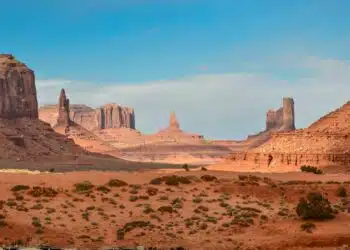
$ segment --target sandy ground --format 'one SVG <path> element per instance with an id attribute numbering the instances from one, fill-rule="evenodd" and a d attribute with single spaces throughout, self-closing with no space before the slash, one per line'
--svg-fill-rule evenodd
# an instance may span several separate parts
<path id="1" fill-rule="evenodd" d="M 108 246 L 135 246 L 140 245 L 151 247 L 183 246 L 188 249 L 333 249 L 350 243 L 350 215 L 344 207 L 346 198 L 336 197 L 336 190 L 342 184 L 350 193 L 349 174 L 334 174 L 316 175 L 297 172 L 287 173 L 253 173 L 258 178 L 242 180 L 244 174 L 248 177 L 249 173 L 223 171 L 179 170 L 164 170 L 156 170 L 107 172 L 93 171 L 57 173 L 10 173 L 0 172 L 0 214 L 3 218 L 0 223 L 0 244 L 20 243 L 26 245 L 51 244 L 62 247 L 78 246 L 84 249 L 96 249 Z M 339 212 L 336 218 L 330 221 L 314 222 L 317 228 L 310 234 L 299 229 L 304 222 L 296 216 L 295 209 L 298 199 L 311 190 L 318 190 L 325 194 L 332 203 L 338 206 Z M 187 177 L 192 183 L 172 186 L 163 183 L 158 185 L 149 184 L 152 179 L 171 174 Z M 34 198 L 31 192 L 33 186 L 51 188 L 57 191 L 57 195 L 50 197 L 43 195 Z M 88 193 L 77 193 L 74 184 L 88 181 L 94 185 Z M 105 183 L 112 179 L 124 180 L 128 184 L 120 187 L 112 187 Z M 14 192 L 10 190 L 16 185 L 27 185 L 31 189 Z M 119 238 L 126 223 L 137 225 L 129 231 L 124 231 L 124 238 Z M 217 180 L 205 181 L 200 178 L 204 175 L 216 176 Z M 242 224 L 232 223 L 235 217 Z M 254 221 L 244 226 L 244 221 Z"/>

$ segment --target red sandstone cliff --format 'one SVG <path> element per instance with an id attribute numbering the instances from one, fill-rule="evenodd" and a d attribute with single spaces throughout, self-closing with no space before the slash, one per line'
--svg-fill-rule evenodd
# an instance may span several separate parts
<path id="1" fill-rule="evenodd" d="M 123 107 L 119 105 L 115 104 L 107 104 L 100 108 L 94 109 L 85 105 L 76 105 L 72 104 L 74 105 L 70 105 L 70 111 L 69 115 L 71 120 L 72 121 L 80 125 L 86 129 L 90 131 L 94 131 L 103 129 L 116 128 L 128 128 L 135 129 L 135 118 L 134 109 L 127 107 Z M 39 108 L 39 115 L 40 119 L 49 123 L 54 127 L 57 122 L 57 115 L 58 117 L 57 105 L 47 105 Z"/>
<path id="2" fill-rule="evenodd" d="M 38 106 L 36 92 L 34 72 L 31 70 L 24 64 L 18 61 L 11 55 L 6 55 L 2 54 L 0 57 L 0 117 L 10 119 L 23 117 L 34 118 L 34 119 L 38 118 Z"/>
<path id="3" fill-rule="evenodd" d="M 86 152 L 72 141 L 66 137 L 54 132 L 49 124 L 43 122 L 38 119 L 38 107 L 34 72 L 24 64 L 18 61 L 12 55 L 0 55 L 0 159 L 31 160 L 35 159 L 40 160 L 46 157 L 72 157 L 77 154 L 85 154 Z"/>

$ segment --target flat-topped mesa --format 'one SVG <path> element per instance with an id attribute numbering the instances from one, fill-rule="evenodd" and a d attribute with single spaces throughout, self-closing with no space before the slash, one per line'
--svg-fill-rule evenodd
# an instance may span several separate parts
<path id="1" fill-rule="evenodd" d="M 71 124 L 70 115 L 69 100 L 66 96 L 65 91 L 63 88 L 60 93 L 58 105 L 58 114 L 56 126 L 69 127 Z"/>
<path id="2" fill-rule="evenodd" d="M 126 127 L 127 128 L 135 128 L 134 110 L 132 108 L 124 107 L 114 103 L 110 104 L 107 104 L 100 108 L 100 116 L 99 129 L 118 128 Z"/>
<path id="3" fill-rule="evenodd" d="M 135 116 L 134 109 L 127 107 L 123 107 L 117 104 L 112 104 L 107 104 L 102 107 L 95 109 L 86 106 L 76 105 L 80 107 L 79 108 L 71 110 L 70 115 L 71 120 L 87 129 L 91 131 L 104 129 L 115 128 L 126 128 L 135 129 Z"/>
<path id="4" fill-rule="evenodd" d="M 295 130 L 295 116 L 294 105 L 294 101 L 293 99 L 289 97 L 285 97 L 284 99 L 283 97 L 283 107 L 282 107 L 275 111 L 276 110 L 269 110 L 266 115 L 266 131 L 276 130 L 281 131 L 288 131 Z"/>
<path id="5" fill-rule="evenodd" d="M 23 63 L 16 60 L 13 55 L 5 54 L 0 54 L 0 118 L 11 119 L 24 118 L 38 119 L 38 106 L 34 72 Z"/>

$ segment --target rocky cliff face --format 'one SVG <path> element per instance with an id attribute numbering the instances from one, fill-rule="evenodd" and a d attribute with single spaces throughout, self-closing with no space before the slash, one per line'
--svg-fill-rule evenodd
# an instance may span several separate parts
<path id="1" fill-rule="evenodd" d="M 20 118 L 25 117 L 34 119 L 38 119 L 38 106 L 35 83 L 35 77 L 33 71 L 29 69 L 26 65 L 18 61 L 11 55 L 0 54 L 0 117 L 8 119 Z"/>
<path id="2" fill-rule="evenodd" d="M 55 157 L 55 159 L 70 159 L 77 155 L 87 153 L 82 148 L 78 146 L 70 139 L 53 131 L 49 124 L 43 122 L 38 119 L 38 107 L 34 72 L 24 64 L 18 61 L 12 55 L 0 55 L 0 159 L 9 159 L 19 161 L 24 160 L 28 161 L 33 160 L 41 160 L 46 157 Z M 63 95 L 60 101 L 63 106 L 70 105 Z"/>

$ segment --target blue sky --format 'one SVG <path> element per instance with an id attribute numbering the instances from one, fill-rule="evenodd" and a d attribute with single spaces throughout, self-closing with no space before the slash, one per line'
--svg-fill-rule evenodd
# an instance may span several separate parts
<path id="1" fill-rule="evenodd" d="M 258 132 L 264 125 L 266 108 L 279 108 L 282 95 L 298 95 L 297 91 L 307 83 L 312 94 L 328 86 L 335 94 L 321 108 L 316 105 L 310 111 L 314 116 L 307 114 L 302 110 L 297 113 L 297 127 L 307 126 L 314 119 L 342 103 L 347 96 L 336 96 L 346 87 L 348 63 L 350 59 L 350 0 L 296 0 L 292 1 L 252 0 L 239 1 L 229 0 L 83 0 L 26 0 L 8 1 L 0 0 L 3 11 L 0 17 L 0 52 L 11 53 L 26 63 L 37 73 L 39 102 L 43 104 L 56 101 L 56 89 L 65 86 L 72 103 L 83 102 L 96 107 L 110 101 L 135 107 L 136 122 L 140 131 L 153 132 L 165 125 L 171 110 L 176 110 L 184 129 L 202 133 L 212 138 L 244 138 L 247 133 Z M 260 86 L 260 92 L 255 93 L 245 79 L 237 80 L 236 76 L 249 76 L 255 79 L 254 86 Z M 171 89 L 177 82 L 191 88 L 192 94 L 183 88 L 177 95 Z M 325 61 L 331 71 L 326 77 L 323 73 Z M 119 90 L 113 95 L 103 92 L 105 88 Z M 342 78 L 332 78 L 340 70 L 333 65 L 340 65 Z M 210 87 L 197 81 L 207 76 L 203 82 L 210 80 Z M 308 97 L 299 97 L 299 103 L 310 101 Z M 236 93 L 227 93 L 227 87 L 235 89 Z M 259 105 L 248 101 L 262 99 Z M 316 91 L 311 91 L 316 85 L 309 80 L 319 83 Z M 157 90 L 144 90 L 157 85 Z M 269 96 L 268 102 L 259 96 Z M 330 86 L 339 83 L 339 89 Z M 316 98 L 324 101 L 319 93 Z M 166 98 L 154 97 L 164 94 Z M 272 86 L 280 91 L 271 90 Z M 236 77 L 227 79 L 227 75 Z M 215 104 L 218 108 L 209 107 Z M 238 93 L 237 88 L 244 93 Z M 78 94 L 84 91 L 85 95 Z"/>

